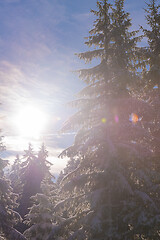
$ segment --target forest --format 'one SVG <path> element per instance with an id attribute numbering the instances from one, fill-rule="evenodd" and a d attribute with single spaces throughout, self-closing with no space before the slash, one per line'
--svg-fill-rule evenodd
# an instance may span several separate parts
<path id="1" fill-rule="evenodd" d="M 140 26 L 136 31 L 131 31 L 132 25 L 130 13 L 126 11 L 124 0 L 114 0 L 113 5 L 107 0 L 99 0 L 92 13 L 96 18 L 85 40 L 88 51 L 76 54 L 78 58 L 83 60 L 86 64 L 91 64 L 93 59 L 97 64 L 78 70 L 79 78 L 85 83 L 85 87 L 76 95 L 76 99 L 68 104 L 77 111 L 63 124 L 61 131 L 66 132 L 72 131 L 76 132 L 73 144 L 62 152 L 58 158 L 69 158 L 67 165 L 56 179 L 50 171 L 52 164 L 48 159 L 49 154 L 46 146 L 42 143 L 41 148 L 36 152 L 30 143 L 22 156 L 17 155 L 7 175 L 5 169 L 9 163 L 6 159 L 0 159 L 0 240 L 156 240 L 160 239 L 160 96 L 160 5 L 157 0 L 147 0 L 144 10 L 147 28 Z M 6 151 L 1 137 L 0 152 Z"/>

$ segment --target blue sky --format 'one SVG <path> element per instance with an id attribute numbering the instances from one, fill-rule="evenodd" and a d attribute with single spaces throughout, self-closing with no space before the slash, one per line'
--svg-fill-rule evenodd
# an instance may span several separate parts
<path id="1" fill-rule="evenodd" d="M 27 147 L 27 141 L 30 141 L 37 146 L 44 140 L 50 153 L 50 157 L 56 159 L 58 154 L 63 149 L 73 142 L 73 135 L 59 135 L 58 133 L 63 123 L 73 111 L 65 106 L 67 102 L 74 99 L 75 95 L 83 86 L 77 75 L 73 74 L 71 71 L 84 67 L 84 63 L 73 54 L 87 50 L 87 48 L 84 44 L 84 37 L 88 36 L 88 32 L 92 27 L 94 16 L 90 13 L 90 9 L 96 9 L 96 0 L 0 0 L 0 87 L 1 116 L 0 120 L 2 132 L 5 137 L 4 141 L 7 147 L 6 157 L 10 157 Z M 11 120 L 15 114 L 27 104 L 39 106 L 45 112 L 48 117 L 48 126 L 45 133 L 40 140 L 26 139 L 20 141 L 14 125 Z M 133 25 L 132 29 L 137 29 L 139 24 L 145 26 L 144 15 L 145 0 L 126 0 L 126 10 L 130 12 L 133 20 Z M 55 163 L 56 172 L 64 163 Z"/>

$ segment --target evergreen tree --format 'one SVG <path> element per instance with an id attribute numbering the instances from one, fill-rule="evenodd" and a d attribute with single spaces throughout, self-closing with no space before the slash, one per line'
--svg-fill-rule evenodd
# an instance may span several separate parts
<path id="1" fill-rule="evenodd" d="M 26 239 L 21 233 L 17 231 L 14 227 L 21 219 L 20 215 L 14 210 L 17 206 L 18 205 L 16 201 L 17 201 L 17 195 L 14 193 L 9 180 L 6 179 L 3 169 L 6 167 L 7 163 L 8 162 L 1 159 L 0 160 L 0 239 L 15 240 L 24 240 Z M 0 150 L 4 149 L 3 148 L 3 146 L 1 142 L 0 144 Z"/>
<path id="2" fill-rule="evenodd" d="M 53 182 L 50 178 L 45 178 L 47 179 L 44 179 L 41 185 L 42 191 L 42 193 L 38 193 L 34 196 L 30 197 L 33 203 L 32 207 L 30 207 L 30 211 L 29 212 L 25 217 L 25 223 L 30 226 L 24 233 L 24 235 L 28 238 L 26 239 L 35 240 L 42 240 L 46 239 L 49 235 L 52 229 L 54 224 L 56 223 L 56 219 L 53 210 L 56 200 L 56 191 L 55 193 L 56 188 L 55 184 Z"/>
<path id="3" fill-rule="evenodd" d="M 13 190 L 14 193 L 18 194 L 19 198 L 18 196 L 18 200 L 20 200 L 22 194 L 23 188 L 23 187 L 20 175 L 21 164 L 20 160 L 19 155 L 17 155 L 15 160 L 11 168 L 11 172 L 9 176 Z"/>
<path id="4" fill-rule="evenodd" d="M 78 55 L 81 58 L 88 62 L 95 58 L 99 58 L 100 62 L 97 66 L 87 69 L 80 70 L 80 77 L 87 85 L 79 94 L 79 99 L 73 102 L 72 105 L 78 108 L 78 112 L 67 121 L 63 129 L 65 131 L 72 129 L 78 126 L 78 131 L 75 138 L 74 144 L 63 152 L 61 156 L 73 157 L 79 161 L 78 167 L 64 177 L 61 183 L 60 195 L 63 200 L 55 206 L 55 211 L 64 219 L 58 228 L 54 228 L 48 240 L 57 239 L 59 235 L 64 239 L 82 239 L 91 240 L 106 239 L 110 240 L 147 239 L 158 239 L 160 215 L 159 208 L 159 200 L 154 197 L 155 189 L 157 186 L 154 181 L 154 173 L 149 169 L 154 169 L 150 160 L 153 149 L 151 145 L 151 135 L 149 129 L 142 128 L 144 121 L 149 121 L 151 116 L 151 108 L 148 103 L 132 97 L 131 92 L 135 80 L 137 80 L 136 71 L 135 67 L 137 62 L 136 53 L 136 44 L 139 38 L 135 37 L 137 31 L 129 32 L 131 21 L 128 14 L 124 9 L 124 0 L 115 0 L 114 7 L 109 4 L 107 0 L 97 1 L 98 10 L 93 12 L 97 19 L 86 43 L 90 47 L 95 46 L 95 49 Z"/>
<path id="5" fill-rule="evenodd" d="M 147 13 L 146 18 L 149 29 L 145 29 L 142 27 L 144 33 L 144 37 L 146 37 L 148 41 L 148 45 L 150 45 L 146 48 L 145 55 L 146 59 L 145 64 L 146 67 L 144 75 L 144 79 L 146 83 L 146 87 L 152 90 L 155 85 L 158 89 L 160 86 L 160 59 L 160 13 L 159 8 L 160 10 L 160 5 L 156 4 L 158 0 L 150 0 L 150 3 L 145 3 L 147 4 L 147 8 L 145 9 L 146 15 Z"/>
<path id="6" fill-rule="evenodd" d="M 66 175 L 73 171 L 77 168 L 79 164 L 79 160 L 78 159 L 70 158 L 68 161 L 66 166 L 63 171 L 61 171 L 59 175 L 56 183 L 59 184 L 60 184 L 64 177 L 66 177 Z"/>
<path id="7" fill-rule="evenodd" d="M 29 150 L 25 150 L 24 161 L 21 163 L 20 176 L 23 185 L 23 190 L 22 197 L 20 201 L 20 206 L 18 207 L 18 211 L 21 215 L 23 219 L 28 212 L 28 208 L 32 206 L 31 205 L 30 197 L 35 195 L 37 193 L 41 193 L 41 189 L 40 186 L 43 179 L 48 176 L 52 176 L 51 175 L 49 171 L 49 168 L 51 164 L 47 159 L 48 153 L 46 150 L 44 145 L 43 144 L 37 156 L 36 155 L 33 151 L 32 145 L 30 143 L 28 149 Z M 25 224 L 19 224 L 16 228 L 22 232 L 28 228 Z"/>
<path id="8" fill-rule="evenodd" d="M 57 183 L 59 185 L 64 176 L 64 172 L 61 170 L 58 176 Z"/>
<path id="9" fill-rule="evenodd" d="M 28 150 L 25 150 L 25 153 L 23 158 L 23 162 L 21 163 L 20 176 L 23 186 L 23 190 L 21 199 L 20 200 L 20 204 L 17 210 L 23 218 L 28 211 L 28 209 L 31 205 L 30 201 L 30 197 L 34 195 L 38 192 L 40 191 L 40 183 L 38 178 L 37 159 L 33 151 L 31 144 L 29 144 Z M 17 230 L 18 230 L 23 233 L 24 231 L 27 227 L 24 223 L 21 223 L 16 226 Z"/>
<path id="10" fill-rule="evenodd" d="M 29 208 L 33 209 L 32 208 L 32 203 L 31 199 L 39 201 L 43 203 L 42 198 L 46 198 L 47 200 L 46 196 L 43 196 L 41 188 L 41 184 L 44 179 L 47 178 L 51 179 L 53 177 L 49 170 L 50 170 L 50 166 L 52 165 L 47 159 L 48 153 L 44 145 L 45 144 L 43 144 L 38 153 L 36 157 L 36 155 L 33 151 L 31 144 L 29 144 L 29 148 L 25 152 L 24 158 L 26 159 L 26 160 L 22 162 L 21 167 L 20 174 L 22 182 L 24 185 L 23 190 L 22 197 L 20 201 L 20 205 L 18 209 L 18 212 L 20 212 L 23 218 L 29 212 Z M 26 224 L 25 223 L 29 224 L 30 223 L 26 221 L 22 224 L 17 225 L 17 229 L 21 230 L 21 232 L 23 232 L 28 228 Z M 32 220 L 30 224 L 32 225 Z"/>
<path id="11" fill-rule="evenodd" d="M 150 3 L 147 3 L 147 7 L 145 10 L 146 14 L 146 18 L 149 29 L 146 29 L 142 28 L 144 33 L 144 37 L 146 37 L 148 41 L 148 47 L 146 47 L 145 55 L 146 59 L 145 64 L 145 69 L 143 77 L 143 81 L 148 85 L 145 89 L 146 97 L 148 101 L 151 105 L 153 110 L 152 115 L 152 120 L 149 127 L 151 132 L 152 132 L 152 142 L 153 148 L 156 158 L 158 157 L 159 159 L 160 152 L 159 148 L 160 126 L 159 122 L 160 116 L 160 110 L 159 112 L 160 106 L 160 4 L 158 5 L 156 0 L 150 0 Z M 156 159 L 157 163 L 159 162 Z"/>
<path id="12" fill-rule="evenodd" d="M 155 182 L 154 191 L 151 196 L 156 200 L 160 198 L 160 190 L 159 186 L 160 180 L 160 163 L 159 165 L 160 151 L 159 145 L 160 137 L 160 121 L 159 123 L 160 115 L 160 58 L 160 5 L 157 0 L 151 0 L 147 3 L 147 7 L 145 10 L 148 29 L 142 28 L 144 33 L 144 37 L 146 37 L 148 41 L 148 46 L 146 47 L 146 51 L 144 51 L 146 60 L 145 63 L 145 70 L 143 76 L 143 82 L 147 85 L 144 89 L 145 97 L 152 107 L 152 113 L 151 111 L 152 118 L 148 123 L 144 123 L 144 128 L 148 127 L 152 135 L 150 145 L 152 146 L 153 156 L 149 159 L 152 163 L 152 169 L 150 169 L 152 173 L 154 184 Z M 157 227 L 152 229 L 156 230 L 155 231 L 154 235 L 158 240 L 159 236 L 156 232 L 160 229 Z"/>
<path id="13" fill-rule="evenodd" d="M 48 155 L 48 151 L 47 151 L 45 146 L 43 143 L 38 153 L 38 160 L 39 168 L 39 172 L 41 176 L 41 182 L 44 178 L 48 177 L 49 178 L 54 178 L 54 177 L 50 172 L 50 168 L 52 165 L 52 163 L 47 160 Z"/>

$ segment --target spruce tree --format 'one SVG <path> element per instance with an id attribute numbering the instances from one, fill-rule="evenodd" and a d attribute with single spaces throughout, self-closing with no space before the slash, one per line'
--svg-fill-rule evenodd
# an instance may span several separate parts
<path id="1" fill-rule="evenodd" d="M 41 182 L 44 178 L 48 177 L 49 178 L 54 178 L 54 177 L 50 172 L 50 168 L 53 164 L 49 161 L 47 159 L 48 155 L 48 151 L 47 151 L 45 146 L 43 143 L 38 153 L 38 160 L 39 168 L 39 172 L 41 175 Z"/>
<path id="2" fill-rule="evenodd" d="M 150 131 L 152 136 L 150 144 L 152 147 L 153 156 L 149 159 L 152 164 L 150 170 L 152 174 L 152 180 L 155 184 L 154 186 L 154 190 L 152 193 L 152 197 L 156 203 L 160 198 L 160 190 L 159 186 L 160 180 L 160 163 L 159 165 L 160 151 L 159 145 L 160 137 L 160 121 L 159 123 L 160 115 L 160 58 L 160 5 L 157 0 L 150 0 L 149 3 L 146 3 L 147 6 L 145 10 L 148 29 L 142 28 L 144 35 L 147 39 L 148 45 L 145 50 L 143 55 L 145 56 L 145 60 L 144 64 L 145 68 L 142 79 L 145 84 L 144 93 L 145 93 L 145 97 L 152 107 L 152 111 L 150 111 L 151 117 L 150 121 L 144 123 L 144 128 L 148 127 Z M 157 220 L 154 224 L 153 230 L 155 238 L 153 239 L 158 239 L 159 237 L 158 233 L 159 229 L 157 226 Z M 159 200 L 157 204 L 158 206 Z"/>
<path id="3" fill-rule="evenodd" d="M 69 119 L 64 126 L 64 131 L 79 127 L 75 139 L 74 144 L 62 153 L 61 157 L 65 156 L 79 160 L 78 167 L 66 175 L 61 182 L 60 196 L 64 200 L 56 205 L 55 209 L 60 216 L 64 219 L 59 228 L 55 228 L 48 239 L 57 239 L 58 235 L 65 239 L 77 239 L 96 240 L 100 239 L 117 240 L 140 239 L 157 239 L 159 232 L 159 223 L 160 217 L 158 201 L 153 196 L 155 192 L 154 178 L 150 172 L 152 165 L 149 159 L 153 150 L 150 144 L 151 135 L 149 129 L 143 128 L 143 120 L 149 121 L 151 113 L 151 106 L 146 102 L 132 97 L 132 91 L 134 84 L 134 80 L 137 80 L 136 71 L 135 67 L 138 60 L 136 57 L 136 44 L 139 39 L 136 35 L 137 31 L 129 32 L 129 27 L 131 27 L 131 20 L 128 13 L 124 11 L 124 0 L 115 0 L 115 5 L 111 6 L 107 0 L 97 1 L 98 11 L 92 11 L 97 18 L 94 23 L 94 28 L 90 31 L 90 35 L 86 44 L 90 47 L 95 46 L 93 50 L 78 54 L 79 58 L 89 62 L 96 57 L 100 60 L 99 64 L 89 69 L 83 69 L 79 71 L 80 77 L 87 85 L 78 95 L 79 99 L 75 100 L 72 105 L 78 108 L 78 112 Z"/>
<path id="4" fill-rule="evenodd" d="M 160 37 L 160 13 L 159 8 L 160 10 L 160 4 L 157 4 L 157 0 L 150 0 L 150 2 L 145 4 L 147 4 L 147 8 L 145 9 L 146 15 L 147 24 L 149 27 L 149 29 L 144 29 L 142 26 L 143 34 L 144 32 L 144 37 L 146 37 L 148 42 L 148 47 L 146 47 L 145 55 L 146 59 L 145 63 L 146 69 L 145 73 L 144 74 L 144 78 L 143 78 L 146 83 L 146 87 L 150 89 L 153 89 L 153 87 L 159 88 L 160 86 Z"/>
<path id="5" fill-rule="evenodd" d="M 78 167 L 79 163 L 80 163 L 78 159 L 75 159 L 71 157 L 68 161 L 66 167 L 62 170 L 64 171 L 61 171 L 56 182 L 58 185 L 60 184 L 64 177 L 66 177 L 66 175 L 73 171 Z"/>
<path id="6" fill-rule="evenodd" d="M 11 168 L 11 171 L 9 176 L 13 190 L 14 193 L 18 194 L 18 202 L 20 199 L 22 194 L 23 188 L 23 187 L 20 175 L 21 163 L 21 159 L 20 161 L 19 155 L 17 155 L 15 160 Z"/>
<path id="7" fill-rule="evenodd" d="M 10 240 L 25 240 L 26 238 L 19 232 L 14 228 L 15 225 L 22 220 L 21 217 L 14 209 L 18 206 L 17 201 L 17 194 L 13 193 L 13 189 L 12 189 L 10 181 L 7 179 L 6 178 L 4 174 L 4 169 L 7 165 L 8 162 L 1 159 L 0 160 L 0 237 L 1 239 Z M 1 142 L 0 144 L 0 150 L 4 149 L 3 148 L 3 146 Z"/>
<path id="8" fill-rule="evenodd" d="M 146 57 L 145 66 L 146 67 L 143 76 L 143 81 L 148 85 L 145 89 L 146 98 L 151 105 L 153 110 L 152 113 L 152 121 L 150 121 L 150 127 L 149 125 L 150 130 L 152 133 L 152 141 L 153 149 L 155 156 L 159 158 L 160 152 L 159 148 L 160 126 L 159 122 L 160 116 L 160 110 L 159 112 L 160 106 L 160 4 L 155 0 L 150 0 L 150 3 L 145 3 L 147 4 L 147 8 L 145 9 L 146 15 L 147 24 L 149 29 L 146 29 L 142 28 L 144 33 L 144 37 L 146 37 L 148 42 L 148 46 L 146 47 L 145 56 Z M 156 159 L 157 163 L 159 162 Z"/>
<path id="9" fill-rule="evenodd" d="M 25 214 L 24 219 L 25 219 L 24 224 L 26 224 L 30 227 L 25 227 L 29 229 L 27 229 L 24 234 L 29 239 L 45 239 L 47 235 L 51 231 L 53 217 L 52 214 L 51 204 L 54 197 L 50 198 L 56 185 L 52 181 L 53 176 L 50 172 L 50 167 L 52 164 L 47 160 L 48 152 L 43 143 L 36 157 L 33 153 L 32 147 L 29 144 L 29 151 L 27 151 L 27 156 L 31 158 L 29 161 L 34 161 L 30 163 L 30 168 L 27 173 L 30 173 L 29 178 L 32 183 L 32 189 L 34 186 L 34 192 L 28 194 L 24 188 L 23 194 L 28 196 L 29 200 L 27 200 L 28 204 L 28 208 Z M 37 182 L 35 186 L 35 177 Z M 26 162 L 22 164 L 26 166 Z M 24 202 L 22 206 L 24 209 Z M 27 179 L 25 174 L 25 179 L 29 180 Z M 26 174 L 26 169 L 25 172 Z M 39 188 L 40 185 L 40 190 Z M 24 185 L 25 186 L 25 182 Z"/>
<path id="10" fill-rule="evenodd" d="M 24 233 L 27 239 L 34 240 L 42 240 L 47 239 L 52 229 L 56 222 L 56 217 L 53 210 L 56 200 L 56 186 L 50 178 L 45 178 L 42 183 L 41 185 L 42 191 L 42 193 L 38 193 L 34 196 L 31 197 L 31 202 L 32 200 L 33 204 L 30 208 L 29 212 L 25 217 L 25 223 L 30 226 L 29 227 Z"/>
<path id="11" fill-rule="evenodd" d="M 37 178 L 38 170 L 36 167 L 36 163 L 37 159 L 33 151 L 31 144 L 29 144 L 28 150 L 25 150 L 25 153 L 23 157 L 23 162 L 21 163 L 20 176 L 23 186 L 22 196 L 20 200 L 20 204 L 17 210 L 23 218 L 28 211 L 28 209 L 31 205 L 30 201 L 30 197 L 40 191 L 40 185 L 38 181 L 37 183 Z M 27 226 L 23 224 L 25 223 L 21 223 L 16 226 L 17 230 L 18 230 L 23 233 Z"/>
<path id="12" fill-rule="evenodd" d="M 37 155 L 34 153 L 33 148 L 31 144 L 29 144 L 28 150 L 25 150 L 24 159 L 25 160 L 21 163 L 20 176 L 23 185 L 23 189 L 22 196 L 20 202 L 20 204 L 17 210 L 18 210 L 23 219 L 26 214 L 27 214 L 29 210 L 27 209 L 32 206 L 30 199 L 31 196 L 33 196 L 38 193 L 41 193 L 41 183 L 43 179 L 47 176 L 51 176 L 50 171 L 49 173 L 49 168 L 51 164 L 47 159 L 48 153 L 43 144 L 41 148 Z M 19 224 L 18 226 L 17 224 L 17 229 L 22 232 L 28 228 L 25 224 Z"/>

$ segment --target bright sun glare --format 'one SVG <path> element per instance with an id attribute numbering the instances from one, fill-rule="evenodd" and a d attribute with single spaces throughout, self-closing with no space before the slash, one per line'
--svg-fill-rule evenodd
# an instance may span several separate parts
<path id="1" fill-rule="evenodd" d="M 44 113 L 39 109 L 35 107 L 31 106 L 27 106 L 25 107 L 19 111 L 14 120 L 20 136 L 26 137 L 39 138 L 45 128 L 47 120 L 45 113 Z"/>

